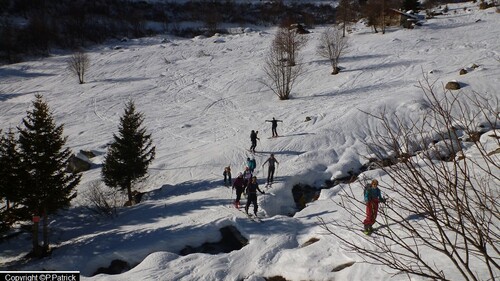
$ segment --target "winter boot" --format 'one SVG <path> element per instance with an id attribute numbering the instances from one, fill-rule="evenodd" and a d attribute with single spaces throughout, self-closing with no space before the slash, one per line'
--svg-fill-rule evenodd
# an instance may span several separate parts
<path id="1" fill-rule="evenodd" d="M 371 234 L 370 227 L 370 225 L 366 224 L 364 226 L 364 234 L 369 235 Z"/>

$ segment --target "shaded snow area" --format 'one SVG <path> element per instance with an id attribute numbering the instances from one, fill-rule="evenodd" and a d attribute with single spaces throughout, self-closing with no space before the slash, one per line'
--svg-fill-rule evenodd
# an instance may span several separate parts
<path id="1" fill-rule="evenodd" d="M 389 28 L 386 34 L 376 34 L 360 23 L 348 35 L 351 50 L 340 61 L 342 72 L 332 76 L 330 64 L 315 52 L 324 26 L 311 29 L 306 47 L 301 51 L 304 72 L 293 89 L 290 100 L 280 101 L 263 83 L 265 58 L 276 32 L 275 28 L 254 28 L 247 33 L 188 39 L 164 36 L 110 43 L 87 50 L 91 63 L 84 85 L 78 84 L 77 78 L 66 69 L 69 56 L 60 55 L 38 60 L 0 67 L 0 129 L 19 126 L 36 94 L 42 94 L 53 111 L 56 123 L 63 124 L 68 146 L 76 153 L 82 150 L 94 152 L 97 156 L 90 158 L 92 169 L 84 173 L 71 207 L 50 218 L 52 256 L 26 262 L 21 260 L 31 249 L 31 234 L 25 231 L 0 242 L 0 268 L 23 270 L 79 270 L 84 280 L 262 280 L 266 277 L 281 276 L 289 280 L 408 280 L 407 275 L 397 274 L 385 267 L 364 263 L 360 256 L 348 251 L 319 225 L 319 217 L 326 222 L 348 220 L 348 215 L 336 204 L 338 193 L 346 184 L 322 190 L 318 199 L 299 210 L 291 192 L 293 185 L 300 184 L 321 187 L 330 181 L 356 174 L 390 184 L 389 179 L 378 170 L 363 171 L 367 154 L 364 142 L 376 133 L 381 124 L 364 112 L 397 114 L 409 122 L 426 114 L 428 105 L 418 84 L 427 74 L 442 94 L 442 85 L 452 80 L 460 81 L 464 95 L 479 92 L 494 100 L 500 98 L 500 16 L 494 8 L 479 10 L 476 3 L 451 4 L 449 14 L 435 17 L 412 30 Z M 137 110 L 145 114 L 144 125 L 152 134 L 157 156 L 150 167 L 148 178 L 134 188 L 145 194 L 136 206 L 119 208 L 116 218 L 95 217 L 86 207 L 85 193 L 100 180 L 101 163 L 129 98 L 134 100 Z M 259 130 L 256 158 L 258 182 L 266 194 L 258 196 L 260 222 L 253 221 L 230 205 L 236 194 L 222 183 L 224 166 L 231 165 L 233 178 L 244 169 L 249 147 L 251 130 Z M 218 243 L 223 236 L 220 229 L 232 226 L 235 238 L 248 242 L 240 248 L 228 252 L 180 254 L 188 246 L 195 249 L 206 243 Z M 261 165 L 273 152 L 279 162 L 272 188 L 265 188 L 265 169 Z M 113 260 L 126 262 L 124 273 L 93 275 L 101 268 L 108 268 Z M 265 121 L 274 117 L 284 121 L 277 126 L 280 137 L 271 139 L 271 124 Z M 452 280 L 461 280 L 458 271 L 443 263 Z M 482 141 L 494 150 L 499 147 L 484 134 Z M 462 67 L 471 70 L 465 75 L 458 75 Z M 471 148 L 465 152 L 472 157 L 478 153 Z M 413 276 L 410 280 L 427 280 Z"/>

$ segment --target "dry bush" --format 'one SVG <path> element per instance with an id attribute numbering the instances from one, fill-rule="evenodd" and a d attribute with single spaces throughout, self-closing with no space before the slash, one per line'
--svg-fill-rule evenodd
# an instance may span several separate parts
<path id="1" fill-rule="evenodd" d="M 77 76 L 80 84 L 84 84 L 84 78 L 90 64 L 90 60 L 87 54 L 82 51 L 76 51 L 71 57 L 68 62 L 68 66 L 69 70 Z"/>
<path id="2" fill-rule="evenodd" d="M 89 190 L 84 194 L 84 199 L 87 205 L 87 209 L 91 211 L 97 216 L 112 217 L 116 217 L 118 208 L 123 205 L 125 200 L 118 190 L 114 189 L 105 189 L 100 181 L 95 181 L 90 184 Z"/>
<path id="3" fill-rule="evenodd" d="M 452 280 L 448 273 L 458 274 L 465 280 L 496 280 L 500 271 L 499 259 L 500 231 L 500 199 L 498 185 L 500 178 L 500 156 L 479 141 L 471 142 L 466 139 L 479 131 L 493 131 L 491 139 L 500 147 L 498 98 L 487 98 L 477 93 L 466 94 L 443 90 L 442 96 L 437 94 L 432 84 L 426 79 L 420 86 L 427 100 L 428 112 L 422 119 L 407 123 L 402 116 L 368 113 L 381 122 L 381 129 L 366 142 L 369 152 L 378 159 L 393 159 L 396 164 L 380 168 L 385 176 L 386 182 L 380 185 L 388 201 L 379 208 L 379 226 L 374 237 L 365 236 L 360 230 L 361 221 L 365 218 L 365 208 L 360 199 L 361 189 L 358 184 L 347 186 L 341 191 L 338 205 L 348 213 L 350 218 L 332 224 L 344 231 L 330 229 L 330 225 L 323 223 L 324 228 L 341 241 L 351 250 L 357 252 L 370 263 L 384 265 L 402 274 L 420 276 L 436 280 Z M 444 269 L 437 264 L 437 258 L 441 264 L 447 260 L 451 268 Z M 345 235 L 345 230 L 352 234 Z"/>

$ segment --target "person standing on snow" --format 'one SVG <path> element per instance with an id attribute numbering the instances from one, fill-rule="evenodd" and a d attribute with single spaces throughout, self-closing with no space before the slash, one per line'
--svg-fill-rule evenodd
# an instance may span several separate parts
<path id="1" fill-rule="evenodd" d="M 225 167 L 223 172 L 224 180 L 224 184 L 228 186 L 231 185 L 232 180 L 231 175 L 231 170 L 230 166 L 226 166 L 228 167 Z"/>
<path id="2" fill-rule="evenodd" d="M 247 166 L 245 169 L 245 171 L 243 173 L 244 187 L 248 187 L 247 186 L 250 182 L 253 174 L 250 172 L 250 168 Z"/>
<path id="3" fill-rule="evenodd" d="M 247 202 L 245 208 L 245 210 L 248 216 L 248 212 L 250 204 L 253 204 L 254 208 L 254 215 L 257 216 L 258 207 L 257 200 L 257 192 L 258 190 L 261 194 L 265 194 L 265 192 L 259 189 L 256 176 L 253 176 L 251 181 L 248 185 L 246 189 L 247 197 Z"/>
<path id="4" fill-rule="evenodd" d="M 251 164 L 250 156 L 249 158 L 248 156 L 245 163 L 245 167 L 246 167 L 250 168 Z"/>
<path id="5" fill-rule="evenodd" d="M 365 234 L 370 234 L 374 231 L 372 225 L 375 223 L 378 211 L 379 202 L 384 203 L 386 199 L 382 198 L 380 189 L 378 187 L 378 182 L 375 178 L 368 187 L 366 187 L 364 191 L 364 200 L 366 204 L 366 217 L 364 221 L 363 220 Z"/>
<path id="6" fill-rule="evenodd" d="M 233 191 L 235 188 L 236 190 L 236 198 L 234 202 L 234 206 L 238 209 L 239 207 L 241 196 L 245 188 L 243 176 L 244 175 L 240 172 L 234 182 L 232 186 Z"/>
<path id="7" fill-rule="evenodd" d="M 277 123 L 279 122 L 283 122 L 282 120 L 278 120 L 273 117 L 273 119 L 271 120 L 265 120 L 265 122 L 271 122 L 272 124 L 272 137 L 278 137 L 277 130 Z"/>
<path id="8" fill-rule="evenodd" d="M 252 130 L 250 135 L 251 143 L 250 151 L 254 153 L 255 153 L 255 149 L 257 145 L 257 140 L 260 140 L 257 135 L 258 135 L 258 131 L 256 131 Z"/>
<path id="9" fill-rule="evenodd" d="M 251 158 L 253 159 L 249 159 L 248 157 L 248 166 L 251 173 L 253 174 L 256 167 L 256 161 L 254 157 Z"/>
<path id="10" fill-rule="evenodd" d="M 269 158 L 263 163 L 262 167 L 264 167 L 265 164 L 268 163 L 268 172 L 267 181 L 267 185 L 271 185 L 273 183 L 273 179 L 275 171 L 275 165 L 278 164 L 279 166 L 279 163 L 274 156 L 274 154 L 271 154 Z"/>

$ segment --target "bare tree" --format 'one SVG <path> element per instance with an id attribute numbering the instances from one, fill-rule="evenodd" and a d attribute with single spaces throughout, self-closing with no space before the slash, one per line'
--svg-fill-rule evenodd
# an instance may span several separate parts
<path id="1" fill-rule="evenodd" d="M 78 76 L 79 82 L 80 84 L 84 84 L 84 77 L 87 70 L 90 64 L 90 61 L 88 55 L 82 51 L 76 51 L 71 57 L 68 62 L 68 67 L 72 73 L 73 73 Z"/>
<path id="2" fill-rule="evenodd" d="M 317 50 L 318 55 L 329 60 L 332 67 L 332 74 L 334 75 L 339 74 L 340 70 L 338 66 L 340 57 L 345 54 L 348 50 L 349 44 L 347 38 L 342 35 L 342 31 L 336 27 L 328 27 L 322 34 L 320 40 Z"/>
<path id="3" fill-rule="evenodd" d="M 439 266 L 446 259 L 453 269 L 454 274 L 460 274 L 464 280 L 495 280 L 499 278 L 500 212 L 499 204 L 500 158 L 498 151 L 487 147 L 481 139 L 488 138 L 496 143 L 496 147 L 500 146 L 498 98 L 488 99 L 476 93 L 465 95 L 443 90 L 443 95 L 438 95 L 427 78 L 420 85 L 428 102 L 428 114 L 420 120 L 408 123 L 400 116 L 381 114 L 369 114 L 381 121 L 381 129 L 367 143 L 368 150 L 379 161 L 392 164 L 379 167 L 386 175 L 386 183 L 381 189 L 391 196 L 379 211 L 382 223 L 376 230 L 377 239 L 364 235 L 355 224 L 364 218 L 364 206 L 360 199 L 360 184 L 353 184 L 343 189 L 339 203 L 351 216 L 347 221 L 334 223 L 338 228 L 349 231 L 350 236 L 337 228 L 334 232 L 330 224 L 323 223 L 323 227 L 343 242 L 350 249 L 359 253 L 370 263 L 382 264 L 403 274 L 421 276 L 435 280 L 450 280 L 449 271 Z M 464 150 L 465 146 L 476 157 L 470 157 Z M 480 131 L 489 131 L 488 135 L 480 138 Z"/>
<path id="4" fill-rule="evenodd" d="M 302 72 L 302 65 L 297 63 L 299 46 L 302 41 L 293 39 L 294 37 L 285 36 L 291 34 L 287 28 L 280 28 L 280 29 L 273 42 L 265 62 L 264 68 L 267 78 L 264 83 L 268 87 L 278 96 L 280 100 L 285 100 L 289 99 L 292 88 L 297 79 Z"/>
<path id="5" fill-rule="evenodd" d="M 346 28 L 351 22 L 356 20 L 357 12 L 359 9 L 358 1 L 348 0 L 340 0 L 336 10 L 337 15 L 336 16 L 338 20 L 336 22 L 340 24 L 341 22 L 342 26 L 342 36 L 345 37 L 346 29 Z"/>
<path id="6" fill-rule="evenodd" d="M 296 66 L 296 58 L 300 50 L 306 45 L 308 40 L 306 35 L 300 34 L 297 32 L 297 28 L 294 28 L 290 26 L 283 26 L 279 28 L 275 38 L 273 42 L 273 45 L 280 49 L 287 55 L 286 59 L 288 64 L 291 66 Z"/>
<path id="7" fill-rule="evenodd" d="M 385 34 L 386 27 L 389 23 L 389 19 L 387 15 L 387 11 L 391 8 L 397 8 L 399 4 L 399 1 L 389 0 L 369 0 L 363 7 L 362 11 L 364 15 L 368 21 L 368 25 L 373 27 L 375 33 L 378 33 L 377 27 L 380 27 L 382 34 Z"/>

